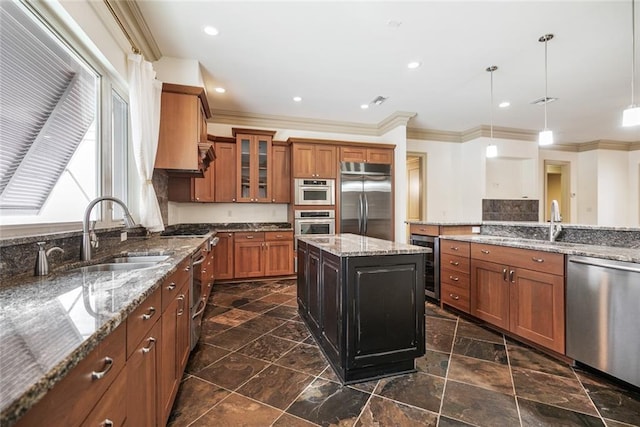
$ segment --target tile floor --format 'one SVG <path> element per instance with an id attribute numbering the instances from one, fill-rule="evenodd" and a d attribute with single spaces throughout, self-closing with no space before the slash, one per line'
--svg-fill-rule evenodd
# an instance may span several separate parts
<path id="1" fill-rule="evenodd" d="M 171 426 L 387 426 L 605 426 L 640 426 L 640 393 L 614 385 L 597 376 L 571 368 L 529 348 L 428 303 L 426 307 L 427 354 L 416 362 L 418 372 L 349 386 L 342 387 L 297 314 L 295 280 L 275 281 L 215 285 L 206 311 L 201 339 L 191 356 L 169 422 Z"/>

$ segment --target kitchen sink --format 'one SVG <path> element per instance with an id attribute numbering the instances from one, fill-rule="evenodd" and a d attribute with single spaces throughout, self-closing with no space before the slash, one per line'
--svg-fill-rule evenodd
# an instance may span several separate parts
<path id="1" fill-rule="evenodd" d="M 133 255 L 131 256 L 123 256 L 110 259 L 109 262 L 105 263 L 91 265 L 78 268 L 81 272 L 105 272 L 114 271 L 112 272 L 135 270 L 152 267 L 169 258 L 169 255 Z"/>
<path id="2" fill-rule="evenodd" d="M 125 256 L 113 258 L 110 263 L 156 263 L 164 261 L 169 258 L 169 255 L 132 255 L 130 256 Z"/>

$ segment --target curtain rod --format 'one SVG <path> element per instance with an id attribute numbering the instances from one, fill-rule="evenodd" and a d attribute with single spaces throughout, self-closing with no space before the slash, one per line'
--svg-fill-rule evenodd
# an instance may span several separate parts
<path id="1" fill-rule="evenodd" d="M 135 43 L 130 35 L 127 31 L 108 0 L 103 0 L 105 4 L 109 10 L 111 14 L 123 33 L 131 46 L 132 52 L 136 54 L 142 54 L 135 44 Z"/>

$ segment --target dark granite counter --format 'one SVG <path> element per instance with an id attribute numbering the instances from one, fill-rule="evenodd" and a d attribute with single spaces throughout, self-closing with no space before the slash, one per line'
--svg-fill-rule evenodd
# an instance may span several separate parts
<path id="1" fill-rule="evenodd" d="M 477 221 L 405 221 L 406 224 L 411 225 L 422 225 L 443 226 L 481 226 L 483 222 Z"/>
<path id="2" fill-rule="evenodd" d="M 86 272 L 75 269 L 80 263 L 70 264 L 46 277 L 22 277 L 9 284 L 4 284 L 0 291 L 0 387 L 0 426 L 13 425 L 17 419 L 39 400 L 107 336 L 171 274 L 175 271 L 179 263 L 194 252 L 211 234 L 204 237 L 190 238 L 167 238 L 158 236 L 132 239 L 122 243 L 111 256 L 121 254 L 137 255 L 148 254 L 167 254 L 169 258 L 151 267 L 136 270 L 101 272 Z M 104 256 L 90 262 L 95 264 L 104 261 Z"/>
<path id="3" fill-rule="evenodd" d="M 370 256 L 408 254 L 430 253 L 431 249 L 424 247 L 395 242 L 374 238 L 352 234 L 339 234 L 337 235 L 311 235 L 298 237 L 299 240 L 306 242 L 327 252 L 342 257 Z"/>
<path id="4" fill-rule="evenodd" d="M 487 235 L 450 235 L 445 237 L 446 239 L 476 243 L 491 244 L 558 253 L 569 255 L 575 255 L 593 257 L 627 262 L 640 263 L 640 249 L 608 246 L 592 245 L 576 243 L 558 242 L 551 242 L 544 240 L 537 240 L 514 237 L 497 236 Z"/>

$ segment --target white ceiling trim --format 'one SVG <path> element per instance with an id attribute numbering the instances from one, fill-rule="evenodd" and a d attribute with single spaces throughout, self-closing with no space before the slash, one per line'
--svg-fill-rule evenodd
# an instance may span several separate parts
<path id="1" fill-rule="evenodd" d="M 107 7 L 111 9 L 124 29 L 120 29 L 115 19 L 109 14 L 112 19 L 105 19 L 105 13 L 99 13 L 102 21 L 113 31 L 114 24 L 120 31 L 125 31 L 139 50 L 146 60 L 153 62 L 158 60 L 162 57 L 162 53 L 151 31 L 146 22 L 136 1 L 127 1 L 103 0 Z M 98 10 L 94 5 L 94 9 Z"/>

